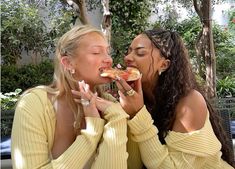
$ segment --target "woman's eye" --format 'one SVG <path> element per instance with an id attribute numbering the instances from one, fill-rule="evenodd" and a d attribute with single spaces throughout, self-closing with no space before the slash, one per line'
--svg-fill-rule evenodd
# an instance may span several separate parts
<path id="1" fill-rule="evenodd" d="M 137 53 L 138 56 L 144 56 L 146 54 L 144 53 Z"/>
<path id="2" fill-rule="evenodd" d="M 101 53 L 99 52 L 94 52 L 91 54 L 98 55 Z"/>

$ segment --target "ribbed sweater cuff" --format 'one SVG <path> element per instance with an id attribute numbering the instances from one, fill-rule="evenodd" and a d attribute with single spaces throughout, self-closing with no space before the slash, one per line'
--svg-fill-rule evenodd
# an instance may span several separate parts
<path id="1" fill-rule="evenodd" d="M 101 134 L 102 134 L 105 122 L 106 121 L 100 118 L 90 117 L 85 117 L 86 123 L 86 129 L 80 131 L 83 133 L 85 133 L 91 136 L 99 136 L 100 139 Z"/>
<path id="2" fill-rule="evenodd" d="M 134 141 L 139 142 L 146 140 L 147 140 L 152 137 L 156 136 L 156 135 L 158 132 L 157 128 L 153 125 L 153 121 L 151 116 L 147 110 L 145 106 L 135 115 L 135 117 L 128 121 L 128 126 L 130 127 L 131 137 Z"/>
<path id="3" fill-rule="evenodd" d="M 123 109 L 119 103 L 114 103 L 106 109 L 104 113 L 105 117 L 104 115 L 104 118 L 109 121 L 116 119 L 115 120 L 126 118 L 130 117 L 129 116 Z"/>

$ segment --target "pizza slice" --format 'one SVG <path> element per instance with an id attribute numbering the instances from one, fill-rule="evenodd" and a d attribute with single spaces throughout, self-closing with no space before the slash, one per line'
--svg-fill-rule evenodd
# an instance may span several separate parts
<path id="1" fill-rule="evenodd" d="M 127 81 L 134 81 L 140 78 L 140 73 L 138 69 L 131 67 L 127 67 L 126 70 L 117 69 L 113 68 L 106 69 L 102 71 L 101 76 L 102 77 L 108 77 L 114 79 L 118 76 Z"/>

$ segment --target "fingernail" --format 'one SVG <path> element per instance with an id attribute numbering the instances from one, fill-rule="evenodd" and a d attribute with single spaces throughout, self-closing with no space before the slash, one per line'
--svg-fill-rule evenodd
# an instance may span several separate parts
<path id="1" fill-rule="evenodd" d="M 84 88 L 87 93 L 89 90 L 89 85 L 87 84 L 86 83 Z"/>
<path id="2" fill-rule="evenodd" d="M 120 81 L 121 79 L 117 74 L 116 76 L 116 80 Z"/>

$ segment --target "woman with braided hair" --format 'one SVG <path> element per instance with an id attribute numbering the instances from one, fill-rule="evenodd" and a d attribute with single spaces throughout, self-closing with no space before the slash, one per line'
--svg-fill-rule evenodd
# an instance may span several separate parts
<path id="1" fill-rule="evenodd" d="M 132 41 L 127 54 L 124 59 L 127 67 L 134 67 L 139 69 L 142 74 L 142 78 L 130 84 L 126 83 L 123 79 L 117 77 L 117 85 L 119 89 L 120 102 L 124 110 L 129 114 L 130 118 L 128 122 L 129 132 L 128 148 L 129 156 L 128 167 L 135 169 L 142 168 L 143 164 L 147 169 L 202 169 L 231 169 L 235 166 L 232 152 L 226 143 L 227 139 L 219 121 L 219 117 L 213 110 L 201 91 L 197 83 L 190 64 L 188 53 L 179 35 L 175 32 L 159 29 L 155 29 L 146 31 L 138 36 Z"/>

